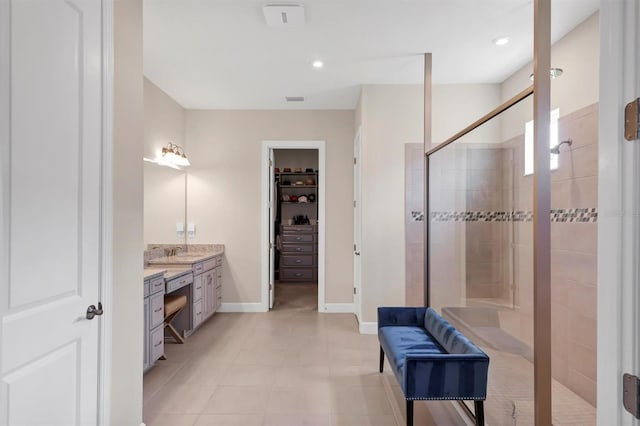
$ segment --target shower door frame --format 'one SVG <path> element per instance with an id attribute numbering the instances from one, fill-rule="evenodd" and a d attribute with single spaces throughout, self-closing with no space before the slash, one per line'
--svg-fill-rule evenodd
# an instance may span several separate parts
<path id="1" fill-rule="evenodd" d="M 533 193 L 534 213 L 533 221 L 534 247 L 533 275 L 534 294 L 534 421 L 536 425 L 551 426 L 552 413 L 551 394 L 551 330 L 550 239 L 550 170 L 548 166 L 550 159 L 549 143 L 550 101 L 550 80 L 551 26 L 551 0 L 534 0 L 534 84 L 459 132 L 431 149 L 431 122 L 430 118 L 431 108 L 431 61 L 425 61 L 425 209 L 425 248 L 424 252 L 425 276 L 425 305 L 430 307 L 430 228 L 431 214 L 429 208 L 429 157 L 533 94 L 534 126 L 534 189 Z M 470 411 L 466 410 L 471 417 Z"/>

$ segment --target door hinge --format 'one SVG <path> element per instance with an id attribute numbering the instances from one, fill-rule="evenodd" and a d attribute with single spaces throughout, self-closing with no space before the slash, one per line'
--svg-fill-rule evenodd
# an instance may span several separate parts
<path id="1" fill-rule="evenodd" d="M 272 160 L 270 158 L 269 161 L 269 167 L 273 166 Z"/>
<path id="2" fill-rule="evenodd" d="M 632 141 L 640 139 L 640 98 L 638 98 L 633 101 L 627 104 L 625 108 L 625 124 L 624 128 L 625 138 L 628 141 Z"/>
<path id="3" fill-rule="evenodd" d="M 358 158 L 354 157 L 353 162 L 354 165 L 358 164 L 357 163 L 357 159 Z"/>
<path id="4" fill-rule="evenodd" d="M 356 208 L 356 202 L 354 199 L 353 203 L 353 207 Z"/>
<path id="5" fill-rule="evenodd" d="M 357 249 L 357 247 L 355 243 L 353 246 L 354 253 Z"/>
<path id="6" fill-rule="evenodd" d="M 640 380 L 637 376 L 625 373 L 623 376 L 623 404 L 626 410 L 633 415 L 636 419 L 640 419 L 640 409 L 639 404 L 640 400 L 639 396 L 640 392 Z"/>
<path id="7" fill-rule="evenodd" d="M 357 290 L 354 286 L 353 292 L 354 296 L 357 292 Z"/>
<path id="8" fill-rule="evenodd" d="M 273 289 L 273 285 L 271 284 L 269 284 L 269 290 L 272 290 Z"/>

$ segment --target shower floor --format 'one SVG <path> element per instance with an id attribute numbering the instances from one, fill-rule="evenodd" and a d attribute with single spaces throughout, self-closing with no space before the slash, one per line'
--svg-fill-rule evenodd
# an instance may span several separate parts
<path id="1" fill-rule="evenodd" d="M 459 308 L 447 307 L 441 309 L 444 316 L 472 338 L 491 357 L 486 406 L 487 424 L 501 426 L 534 425 L 534 367 L 533 363 L 532 326 L 517 309 L 506 306 L 495 300 L 481 300 L 473 299 L 468 301 L 471 306 Z M 587 401 L 557 380 L 552 379 L 552 396 L 553 422 L 554 426 L 569 425 L 596 425 L 596 408 Z"/>
<path id="2" fill-rule="evenodd" d="M 491 359 L 490 366 L 488 392 L 486 403 L 486 423 L 495 426 L 534 425 L 534 392 L 533 388 L 534 376 L 533 363 L 519 356 L 483 348 Z M 552 380 L 552 406 L 553 412 L 552 421 L 554 426 L 569 425 L 579 425 L 583 426 L 596 425 L 596 408 L 556 380 Z"/>

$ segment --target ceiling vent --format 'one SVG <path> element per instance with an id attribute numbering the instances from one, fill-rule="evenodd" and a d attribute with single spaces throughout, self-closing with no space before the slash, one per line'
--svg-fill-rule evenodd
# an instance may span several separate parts
<path id="1" fill-rule="evenodd" d="M 304 6 L 299 4 L 268 4 L 263 7 L 263 10 L 267 25 L 271 27 L 290 27 L 303 26 L 305 23 L 305 17 Z"/>
<path id="2" fill-rule="evenodd" d="M 302 96 L 286 96 L 285 98 L 287 102 L 304 102 L 305 100 L 306 99 Z"/>

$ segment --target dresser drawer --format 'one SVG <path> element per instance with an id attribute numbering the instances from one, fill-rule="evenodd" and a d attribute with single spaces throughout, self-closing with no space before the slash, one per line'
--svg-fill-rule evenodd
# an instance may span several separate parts
<path id="1" fill-rule="evenodd" d="M 280 279 L 283 281 L 313 281 L 313 270 L 310 268 L 305 269 L 291 268 L 280 268 Z"/>
<path id="2" fill-rule="evenodd" d="M 161 291 L 164 291 L 165 287 L 165 282 L 163 277 L 159 277 L 150 281 L 150 293 L 148 294 L 154 294 Z"/>
<path id="3" fill-rule="evenodd" d="M 284 233 L 281 238 L 283 243 L 314 243 L 314 234 L 306 234 L 288 233 Z"/>
<path id="4" fill-rule="evenodd" d="M 159 327 L 151 332 L 150 339 L 150 362 L 152 363 L 159 359 L 164 353 L 164 327 Z"/>
<path id="5" fill-rule="evenodd" d="M 284 244 L 283 243 L 281 252 L 284 253 L 305 253 L 312 254 L 314 251 L 314 246 L 309 244 Z"/>
<path id="6" fill-rule="evenodd" d="M 281 259 L 282 259 L 282 266 L 313 266 L 313 255 L 283 255 Z"/>
<path id="7" fill-rule="evenodd" d="M 158 293 L 149 297 L 149 313 L 150 317 L 149 322 L 149 328 L 152 329 L 162 324 L 164 320 L 164 293 Z"/>
<path id="8" fill-rule="evenodd" d="M 282 232 L 287 233 L 293 232 L 294 233 L 313 233 L 315 232 L 314 225 L 282 225 L 281 230 L 282 228 Z"/>

